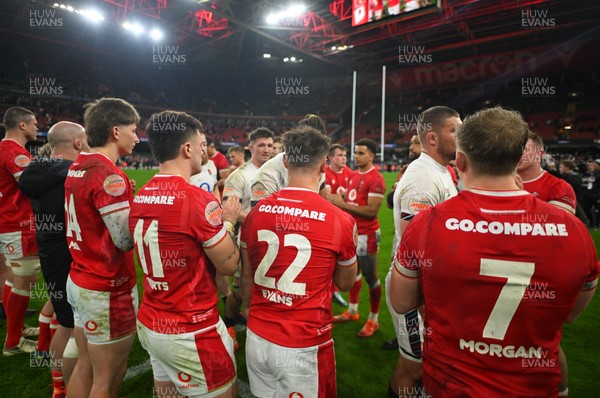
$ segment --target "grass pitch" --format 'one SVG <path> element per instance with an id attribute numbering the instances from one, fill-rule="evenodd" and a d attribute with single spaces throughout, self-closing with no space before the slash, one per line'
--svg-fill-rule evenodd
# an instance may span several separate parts
<path id="1" fill-rule="evenodd" d="M 336 325 L 333 330 L 336 353 L 338 397 L 387 397 L 388 382 L 398 357 L 398 352 L 381 350 L 381 344 L 395 335 L 383 296 L 380 317 L 380 329 L 371 337 L 363 340 L 355 335 L 366 320 L 369 310 L 368 287 L 363 283 L 359 307 L 360 321 Z M 597 296 L 588 308 L 574 324 L 564 326 L 562 346 L 567 355 L 569 367 L 569 390 L 571 398 L 597 397 L 600 390 L 600 366 L 596 360 L 596 342 L 600 341 L 600 300 Z M 50 373 L 47 367 L 26 355 L 10 357 L 0 357 L 0 398 L 46 398 L 51 396 L 52 391 Z M 378 270 L 382 285 L 389 268 L 392 238 L 394 231 L 392 211 L 386 207 L 384 202 L 379 213 L 382 240 L 379 255 Z M 153 397 L 151 371 L 146 371 L 128 379 L 123 383 L 120 396 L 124 398 L 144 398 Z M 240 347 L 236 355 L 239 379 L 247 382 L 244 353 L 245 331 L 237 334 Z M 145 363 L 149 357 L 136 340 L 128 362 L 129 368 Z M 41 281 L 36 284 L 29 307 L 41 308 L 47 298 Z M 138 188 L 143 186 L 156 171 L 152 170 L 128 170 L 127 174 L 136 180 Z M 384 173 L 389 190 L 396 178 L 396 173 Z M 600 231 L 591 231 L 596 246 L 600 248 Z M 0 322 L 0 338 L 4 339 L 7 324 L 4 320 Z M 25 320 L 31 325 L 37 324 L 37 314 Z M 343 309 L 334 304 L 334 313 L 340 313 Z M 141 271 L 138 266 L 138 287 L 141 277 Z M 565 264 L 566 271 L 570 264 Z"/>

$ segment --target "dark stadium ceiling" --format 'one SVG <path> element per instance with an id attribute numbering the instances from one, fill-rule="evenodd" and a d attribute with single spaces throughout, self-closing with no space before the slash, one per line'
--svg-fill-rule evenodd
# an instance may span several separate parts
<path id="1" fill-rule="evenodd" d="M 135 42 L 121 27 L 123 22 L 136 20 L 144 24 L 159 26 L 165 33 L 164 44 L 181 46 L 187 54 L 189 65 L 216 70 L 250 74 L 265 70 L 297 67 L 345 71 L 355 69 L 367 70 L 385 64 L 398 66 L 398 46 L 421 46 L 439 62 L 486 54 L 552 44 L 575 38 L 583 41 L 600 37 L 600 0 L 549 0 L 509 1 L 501 0 L 479 1 L 469 0 L 441 1 L 441 8 L 425 15 L 393 17 L 355 27 L 351 24 L 352 0 L 298 0 L 293 3 L 302 3 L 308 8 L 302 17 L 276 26 L 268 25 L 265 19 L 268 13 L 289 5 L 292 1 L 246 0 L 97 0 L 93 1 L 73 0 L 38 0 L 34 1 L 2 0 L 0 7 L 0 30 L 2 36 L 14 41 L 29 37 L 47 44 L 55 43 L 83 50 L 112 52 L 119 56 L 119 47 L 137 47 L 145 39 L 152 45 L 149 38 L 137 38 Z M 67 4 L 79 9 L 94 7 L 106 16 L 103 27 L 88 27 L 83 22 L 65 23 L 59 30 L 32 30 L 28 23 L 32 10 L 53 10 L 66 18 L 76 18 L 67 11 L 56 7 L 54 3 Z M 537 9 L 556 22 L 547 29 L 528 29 L 523 27 L 522 12 Z M 295 64 L 283 62 L 284 57 L 293 57 L 304 62 Z M 339 46 L 349 46 L 345 51 L 339 51 Z M 271 54 L 271 58 L 263 58 L 264 53 Z"/>

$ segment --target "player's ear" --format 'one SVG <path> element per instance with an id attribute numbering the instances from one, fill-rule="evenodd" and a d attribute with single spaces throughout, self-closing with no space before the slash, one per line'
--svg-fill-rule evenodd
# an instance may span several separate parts
<path id="1" fill-rule="evenodd" d="M 456 158 L 455 160 L 457 169 L 462 172 L 466 172 L 465 171 L 468 167 L 468 160 L 463 152 L 461 152 L 457 150 L 456 154 Z"/>
<path id="2" fill-rule="evenodd" d="M 325 173 L 327 167 L 328 161 L 327 156 L 321 163 L 320 167 L 320 171 L 321 173 Z"/>
<path id="3" fill-rule="evenodd" d="M 118 126 L 112 126 L 110 136 L 116 141 L 120 140 L 119 139 L 119 133 Z"/>
<path id="4" fill-rule="evenodd" d="M 288 165 L 287 156 L 285 153 L 282 160 L 283 160 L 283 163 L 286 169 L 288 168 Z"/>
<path id="5" fill-rule="evenodd" d="M 434 146 L 436 145 L 438 138 L 437 134 L 435 132 L 431 131 L 429 131 L 426 136 L 426 140 L 429 145 Z"/>
<path id="6" fill-rule="evenodd" d="M 184 158 L 187 159 L 191 158 L 192 154 L 192 144 L 188 141 L 187 141 L 182 144 L 181 151 L 183 155 Z"/>

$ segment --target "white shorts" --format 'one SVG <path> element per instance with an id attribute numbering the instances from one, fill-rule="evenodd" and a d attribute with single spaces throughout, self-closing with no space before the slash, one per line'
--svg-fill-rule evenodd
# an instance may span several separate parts
<path id="1" fill-rule="evenodd" d="M 34 229 L 23 229 L 25 230 L 4 233 L 0 233 L 0 254 L 4 254 L 8 260 L 12 260 L 37 255 L 38 252 L 36 240 L 36 233 Z"/>
<path id="2" fill-rule="evenodd" d="M 389 290 L 392 270 L 390 270 L 386 276 L 385 282 L 386 304 L 393 322 L 394 328 L 399 345 L 399 352 L 405 358 L 414 362 L 422 362 L 422 349 L 424 337 L 423 335 L 424 327 L 422 319 L 418 311 L 410 312 L 406 314 L 399 314 L 392 308 Z"/>
<path id="3" fill-rule="evenodd" d="M 369 234 L 358 235 L 357 248 L 357 256 L 377 255 L 379 251 L 380 233 L 380 229 L 376 230 L 376 231 Z"/>
<path id="4" fill-rule="evenodd" d="M 246 350 L 246 360 L 249 380 L 252 394 L 258 397 L 279 397 L 283 398 L 294 397 L 328 398 L 336 396 L 336 369 L 333 339 L 320 345 L 303 348 L 294 348 L 284 347 L 270 342 L 247 329 Z"/>
<path id="5" fill-rule="evenodd" d="M 136 285 L 130 290 L 115 291 L 109 292 L 89 290 L 76 285 L 69 276 L 66 288 L 68 301 L 72 308 L 74 317 L 74 326 L 84 328 L 84 333 L 89 343 L 94 344 L 106 344 L 118 342 L 134 334 L 136 329 L 136 315 L 138 307 L 138 294 Z"/>
<path id="6" fill-rule="evenodd" d="M 150 355 L 154 378 L 158 381 L 169 381 L 173 382 L 179 393 L 187 397 L 198 397 L 211 398 L 222 394 L 230 388 L 236 381 L 236 368 L 233 342 L 222 320 L 220 318 L 217 323 L 209 327 L 193 332 L 178 334 L 164 334 L 156 332 L 137 322 L 138 337 L 142 346 L 147 350 Z"/>

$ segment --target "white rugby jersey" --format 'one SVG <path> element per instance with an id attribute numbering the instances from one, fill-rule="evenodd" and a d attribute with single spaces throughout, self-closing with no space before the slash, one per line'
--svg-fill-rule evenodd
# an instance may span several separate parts
<path id="1" fill-rule="evenodd" d="M 288 173 L 283 161 L 283 157 L 285 153 L 281 152 L 261 166 L 252 184 L 251 191 L 251 202 L 255 203 L 264 198 L 280 190 L 288 185 Z M 325 182 L 325 173 L 322 173 L 319 183 L 319 190 L 323 189 Z"/>
<path id="2" fill-rule="evenodd" d="M 423 151 L 420 156 L 409 165 L 401 179 L 394 193 L 393 201 L 394 207 L 394 217 L 395 233 L 393 245 L 393 253 L 395 253 L 401 238 L 400 233 L 400 221 L 404 220 L 408 221 L 420 211 L 436 205 L 458 194 L 457 190 L 450 174 L 446 167 L 440 164 Z"/>
<path id="3" fill-rule="evenodd" d="M 195 174 L 190 177 L 190 184 L 198 187 L 210 193 L 214 193 L 214 189 L 218 179 L 218 173 L 215 165 L 212 160 L 208 160 L 206 164 L 202 166 L 200 173 Z"/>
<path id="4" fill-rule="evenodd" d="M 226 179 L 223 191 L 223 199 L 233 195 L 238 196 L 241 200 L 242 211 L 249 212 L 251 208 L 251 188 L 256 176 L 260 169 L 250 161 L 244 164 L 233 171 Z"/>

